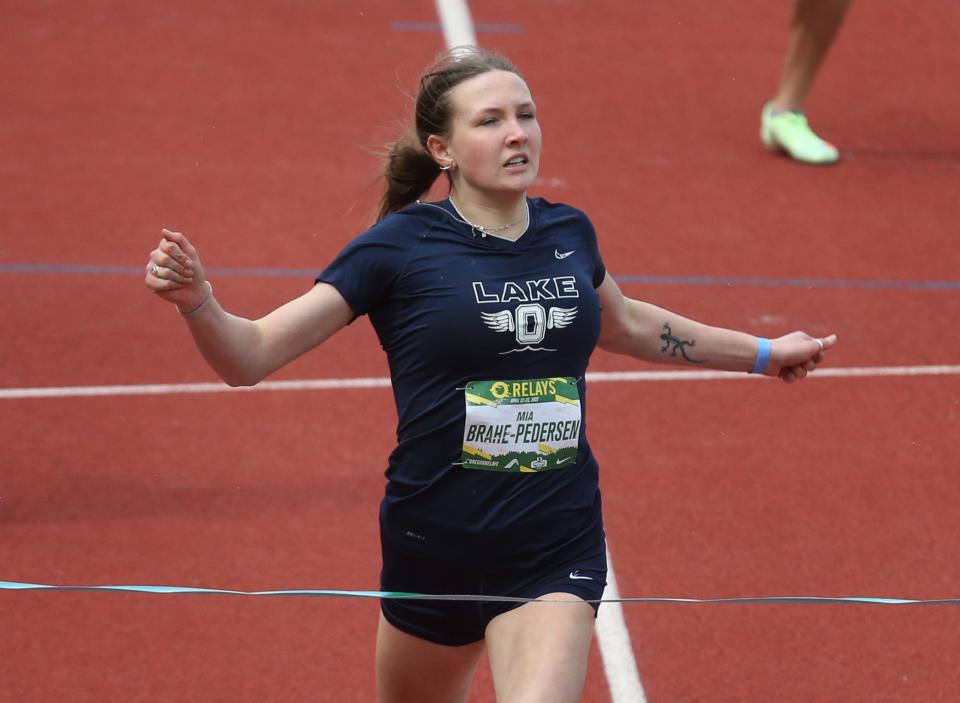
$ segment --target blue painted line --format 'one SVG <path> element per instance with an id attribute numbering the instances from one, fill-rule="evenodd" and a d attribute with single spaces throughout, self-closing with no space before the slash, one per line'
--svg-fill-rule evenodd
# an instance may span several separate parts
<path id="1" fill-rule="evenodd" d="M 960 290 L 960 280 L 927 280 L 784 278 L 697 276 L 631 275 L 613 274 L 619 284 L 633 284 L 693 286 L 735 286 L 877 289 Z M 27 273 L 81 275 L 144 275 L 145 268 L 132 266 L 35 263 L 0 263 L 0 273 Z M 297 268 L 248 268 L 208 267 L 205 272 L 210 276 L 225 277 L 296 278 L 312 280 L 323 267 L 313 269 Z"/>
<path id="2" fill-rule="evenodd" d="M 59 273 L 73 275 L 145 275 L 145 267 L 110 265 L 43 264 L 6 264 L 0 263 L 0 273 Z M 265 268 L 237 268 L 205 267 L 205 271 L 209 276 L 240 277 L 306 278 L 313 279 L 321 269 Z"/>
<path id="3" fill-rule="evenodd" d="M 754 286 L 777 287 L 834 288 L 913 289 L 955 290 L 960 289 L 960 281 L 942 280 L 881 280 L 853 279 L 778 278 L 725 277 L 703 276 L 665 276 L 643 275 L 623 275 L 613 274 L 618 283 L 630 283 L 662 285 L 711 286 Z"/>
<path id="4" fill-rule="evenodd" d="M 442 31 L 442 27 L 440 23 L 436 22 L 397 21 L 396 21 L 391 22 L 391 28 L 395 31 Z"/>
<path id="5" fill-rule="evenodd" d="M 116 275 L 145 274 L 145 269 L 127 266 L 101 265 L 42 264 L 22 263 L 24 264 L 0 264 L 0 273 L 54 273 L 75 274 Z"/>
<path id="6" fill-rule="evenodd" d="M 438 32 L 442 31 L 442 25 L 437 22 L 395 21 L 391 23 L 391 28 L 395 31 L 405 32 L 432 31 Z M 510 23 L 478 23 L 474 25 L 475 32 L 502 33 L 520 33 L 526 30 L 523 25 Z"/>

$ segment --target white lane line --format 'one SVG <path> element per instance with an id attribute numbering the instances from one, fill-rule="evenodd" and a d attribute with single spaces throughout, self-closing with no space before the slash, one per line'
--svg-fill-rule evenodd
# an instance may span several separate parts
<path id="1" fill-rule="evenodd" d="M 646 703 L 646 700 L 623 612 L 622 604 L 617 602 L 608 602 L 600 605 L 596 625 L 596 634 L 606 677 L 610 688 L 612 703 Z M 609 549 L 607 553 L 608 570 L 607 584 L 602 597 L 606 599 L 620 599 L 620 594 Z"/>
<path id="2" fill-rule="evenodd" d="M 222 383 L 151 384 L 141 385 L 126 385 L 20 388 L 0 389 L 0 399 L 53 398 L 76 397 L 148 395 L 206 393 L 245 393 L 262 391 L 325 390 L 390 387 L 390 379 L 385 377 L 361 378 L 301 380 L 279 381 L 265 381 L 255 386 L 243 387 L 232 387 Z"/>
<path id="3" fill-rule="evenodd" d="M 478 45 L 471 16 L 466 0 L 435 0 L 436 5 L 447 48 L 451 49 L 455 47 L 469 45 Z"/>
<path id="4" fill-rule="evenodd" d="M 760 379 L 765 377 L 758 375 L 721 371 L 634 371 L 632 372 L 595 372 L 586 374 L 587 381 L 599 382 L 610 381 L 672 381 L 695 380 L 731 380 Z M 960 365 L 929 365 L 923 366 L 859 367 L 819 368 L 807 379 L 860 377 L 953 375 L 960 375 Z"/>
<path id="5" fill-rule="evenodd" d="M 109 396 L 130 396 L 201 393 L 243 393 L 277 391 L 314 391 L 390 387 L 390 379 L 386 377 L 358 377 L 354 378 L 313 379 L 281 381 L 265 381 L 251 387 L 231 387 L 221 383 L 195 383 L 46 387 L 0 388 L 0 400 Z M 624 371 L 620 372 L 588 372 L 585 379 L 590 383 L 619 382 L 647 382 L 717 380 L 757 380 L 765 377 L 739 373 L 708 371 Z M 960 365 L 941 365 L 935 366 L 856 367 L 819 369 L 807 379 L 912 376 L 933 376 L 960 375 Z"/>

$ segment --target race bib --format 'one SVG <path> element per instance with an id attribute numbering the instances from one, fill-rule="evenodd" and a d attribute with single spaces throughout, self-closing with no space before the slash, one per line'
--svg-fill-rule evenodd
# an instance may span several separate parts
<path id="1" fill-rule="evenodd" d="M 539 379 L 479 381 L 468 384 L 465 390 L 466 417 L 461 465 L 465 468 L 506 472 L 533 472 L 565 468 L 575 464 L 581 424 L 580 400 L 575 378 L 553 377 Z"/>

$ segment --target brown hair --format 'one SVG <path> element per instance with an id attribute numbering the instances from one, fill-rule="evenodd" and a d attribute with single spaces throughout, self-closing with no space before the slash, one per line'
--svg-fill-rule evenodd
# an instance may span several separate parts
<path id="1" fill-rule="evenodd" d="M 386 216 L 414 202 L 428 191 L 441 172 L 440 167 L 427 150 L 427 140 L 430 135 L 446 136 L 449 132 L 452 112 L 449 95 L 452 89 L 465 80 L 492 70 L 504 70 L 520 75 L 515 66 L 503 55 L 470 46 L 454 48 L 440 55 L 421 77 L 416 98 L 414 129 L 393 143 L 389 149 L 384 170 L 384 190 L 376 218 L 377 223 Z"/>

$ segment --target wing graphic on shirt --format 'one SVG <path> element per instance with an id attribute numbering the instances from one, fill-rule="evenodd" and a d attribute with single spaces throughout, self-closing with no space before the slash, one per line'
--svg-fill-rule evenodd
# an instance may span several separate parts
<path id="1" fill-rule="evenodd" d="M 549 310 L 547 321 L 547 328 L 550 329 L 567 327 L 571 324 L 576 316 L 578 309 L 577 307 L 569 308 L 564 308 L 554 307 Z"/>
<path id="2" fill-rule="evenodd" d="M 515 331 L 514 316 L 510 310 L 505 310 L 495 313 L 481 313 L 481 317 L 486 325 L 493 330 L 497 332 L 511 332 Z"/>

